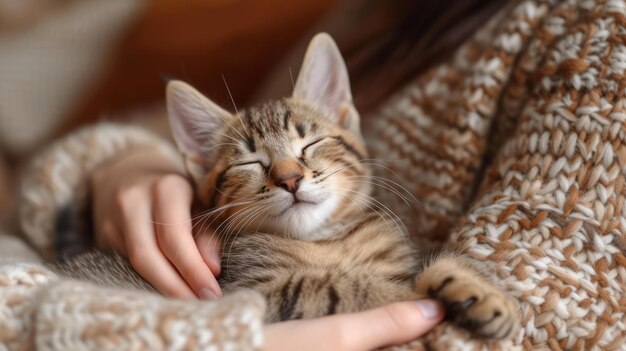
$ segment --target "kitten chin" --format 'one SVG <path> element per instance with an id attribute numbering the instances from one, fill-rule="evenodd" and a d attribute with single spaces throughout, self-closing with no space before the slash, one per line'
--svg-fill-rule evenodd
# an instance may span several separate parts
<path id="1" fill-rule="evenodd" d="M 331 195 L 316 203 L 309 203 L 303 202 L 277 206 L 276 214 L 272 215 L 268 215 L 264 218 L 259 218 L 247 224 L 246 229 L 251 232 L 262 232 L 270 234 L 274 234 L 289 238 L 308 241 L 327 239 L 337 235 L 337 233 L 326 229 L 331 223 L 331 215 L 335 213 L 340 201 L 339 197 Z M 293 200 L 287 199 L 283 199 L 282 203 Z"/>

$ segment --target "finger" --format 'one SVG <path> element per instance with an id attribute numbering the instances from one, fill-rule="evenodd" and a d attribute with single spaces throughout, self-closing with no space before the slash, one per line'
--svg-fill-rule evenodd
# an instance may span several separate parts
<path id="1" fill-rule="evenodd" d="M 135 201 L 124 206 L 124 210 L 122 211 L 125 235 L 124 234 L 129 259 L 132 265 L 137 272 L 160 292 L 164 295 L 169 296 L 186 299 L 194 299 L 196 296 L 177 271 L 167 259 L 160 250 L 157 244 L 149 205 L 141 201 Z"/>
<path id="2" fill-rule="evenodd" d="M 206 299 L 215 299 L 223 294 L 212 272 L 200 254 L 192 235 L 190 209 L 193 196 L 191 188 L 185 179 L 178 176 L 164 177 L 154 185 L 154 216 L 156 223 L 158 243 L 161 250 L 197 295 Z"/>
<path id="3" fill-rule="evenodd" d="M 208 265 L 214 276 L 219 276 L 221 270 L 220 259 L 220 244 L 218 239 L 216 235 L 210 231 L 205 232 L 197 235 L 195 239 L 196 245 L 205 263 Z"/>
<path id="4" fill-rule="evenodd" d="M 341 327 L 342 333 L 342 339 L 351 350 L 365 350 L 374 349 L 388 345 L 405 343 L 420 337 L 441 322 L 444 317 L 444 310 L 441 304 L 434 300 L 422 300 L 417 302 L 404 302 L 392 304 L 360 313 L 343 316 L 345 325 Z"/>
<path id="5" fill-rule="evenodd" d="M 97 226 L 96 237 L 96 246 L 103 249 L 111 249 L 120 253 L 124 256 L 127 256 L 126 246 L 122 232 L 114 220 L 109 219 L 104 221 L 99 225 Z"/>
<path id="6" fill-rule="evenodd" d="M 392 304 L 364 312 L 326 317 L 310 320 L 291 321 L 269 325 L 265 327 L 266 342 L 263 349 L 275 351 L 298 349 L 302 351 L 325 350 L 362 351 L 375 349 L 385 346 L 404 343 L 420 337 L 442 321 L 444 314 L 441 304 L 432 300 L 424 300 L 416 302 L 405 302 Z"/>

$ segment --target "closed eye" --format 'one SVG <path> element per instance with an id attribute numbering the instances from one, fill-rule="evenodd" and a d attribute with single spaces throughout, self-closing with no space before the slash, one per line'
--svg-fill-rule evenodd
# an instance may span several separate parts
<path id="1" fill-rule="evenodd" d="M 246 166 L 247 165 L 256 164 L 260 165 L 263 169 L 268 168 L 262 162 L 257 160 L 258 161 L 252 161 L 240 163 L 234 164 L 230 167 Z"/>
<path id="2" fill-rule="evenodd" d="M 328 137 L 322 137 L 306 145 L 302 148 L 302 154 L 304 154 L 307 148 L 308 148 L 317 144 L 321 142 Z"/>

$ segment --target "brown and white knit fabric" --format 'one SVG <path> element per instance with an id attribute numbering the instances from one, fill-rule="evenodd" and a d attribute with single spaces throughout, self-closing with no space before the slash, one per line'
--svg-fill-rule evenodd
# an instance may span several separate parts
<path id="1" fill-rule="evenodd" d="M 396 201 L 381 195 L 405 220 L 416 236 L 451 239 L 462 242 L 472 256 L 488 263 L 504 285 L 521 303 L 522 329 L 512 343 L 482 343 L 469 341 L 464 333 L 444 324 L 424 339 L 411 345 L 411 349 L 513 349 L 626 350 L 626 78 L 626 2 L 619 0 L 549 1 L 530 0 L 511 3 L 448 62 L 430 71 L 402 92 L 376 116 L 368 127 L 374 158 L 390 158 L 389 167 L 397 173 L 401 183 L 422 202 L 413 215 Z"/>
<path id="2" fill-rule="evenodd" d="M 70 204 L 76 208 L 74 212 L 82 214 L 89 190 L 89 175 L 100 165 L 123 152 L 133 148 L 153 148 L 168 156 L 179 168 L 182 175 L 185 171 L 179 153 L 169 142 L 154 134 L 141 128 L 110 123 L 102 123 L 93 127 L 85 128 L 56 142 L 35 158 L 22 176 L 19 204 L 20 225 L 24 234 L 40 253 L 49 259 L 55 252 L 54 233 L 56 220 L 60 209 Z"/>
<path id="3" fill-rule="evenodd" d="M 379 194 L 384 203 L 406 220 L 414 235 L 438 239 L 450 238 L 465 244 L 470 255 L 488 264 L 508 291 L 520 301 L 522 328 L 516 338 L 505 342 L 475 341 L 462 331 L 444 324 L 422 339 L 401 348 L 414 350 L 525 349 L 626 350 L 626 206 L 626 75 L 626 2 L 622 0 L 579 0 L 559 1 L 519 0 L 506 7 L 447 63 L 434 68 L 402 91 L 376 115 L 363 123 L 375 158 L 385 161 L 399 182 L 422 202 L 412 212 L 388 194 Z M 55 283 L 37 268 L 33 271 L 48 288 L 42 290 L 0 277 L 0 336 L 13 335 L 4 345 L 19 337 L 15 330 L 43 332 L 42 336 L 22 339 L 44 347 L 52 340 L 75 337 L 86 348 L 105 348 L 126 337 L 130 321 L 181 330 L 191 338 L 175 340 L 185 345 L 204 339 L 193 331 L 192 318 L 163 324 L 152 321 L 153 316 L 166 316 L 170 305 L 203 318 L 198 302 L 176 302 L 139 293 L 99 291 L 75 282 Z M 81 317 L 45 314 L 65 312 L 56 301 L 71 301 L 68 311 L 82 311 L 94 301 L 108 307 L 91 311 Z M 88 328 L 93 334 L 71 327 L 112 317 L 110 326 Z M 175 342 L 149 328 L 136 330 L 131 336 L 152 335 L 161 342 Z M 35 267 L 12 265 L 3 274 L 16 274 Z M 245 299 L 237 298 L 255 317 L 260 309 L 244 304 Z M 9 297 L 21 291 L 31 292 L 24 297 Z M 128 296 L 128 304 L 119 301 L 117 296 Z M 58 330 L 58 339 L 45 337 Z M 55 320 L 63 323 L 40 325 Z"/>
<path id="4" fill-rule="evenodd" d="M 0 240 L 0 350 L 119 350 L 136 349 L 159 350 L 203 350 L 217 349 L 254 350 L 260 348 L 262 343 L 262 324 L 266 301 L 257 293 L 245 291 L 225 297 L 218 302 L 184 301 L 169 299 L 146 292 L 117 289 L 107 289 L 89 284 L 61 279 L 36 262 L 25 246 L 16 241 L 15 237 L 2 234 Z M 61 209 L 68 204 L 80 207 L 85 205 L 89 174 L 99 165 L 132 148 L 154 147 L 178 162 L 181 158 L 169 142 L 139 128 L 109 124 L 84 129 L 57 142 L 43 152 L 33 163 L 30 171 L 23 176 L 23 187 L 20 210 L 23 233 L 42 255 L 49 256 L 54 252 L 54 224 Z"/>
<path id="5" fill-rule="evenodd" d="M 39 265 L 31 264 L 0 265 L 0 350 L 208 350 L 212 349 L 257 350 L 262 344 L 262 319 L 264 311 L 264 298 L 251 291 L 235 293 L 216 302 L 188 301 L 175 300 L 139 291 L 106 289 L 101 287 L 74 281 L 62 281 Z"/>

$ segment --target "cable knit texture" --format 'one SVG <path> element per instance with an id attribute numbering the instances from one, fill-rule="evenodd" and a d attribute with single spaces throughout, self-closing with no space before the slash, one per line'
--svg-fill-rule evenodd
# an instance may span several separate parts
<path id="1" fill-rule="evenodd" d="M 253 350 L 261 346 L 262 340 L 262 317 L 264 310 L 264 300 L 259 294 L 249 291 L 236 293 L 215 302 L 169 300 L 159 296 L 136 291 L 120 291 L 70 281 L 54 284 L 43 297 L 37 309 L 36 324 L 37 337 L 36 344 L 38 350 L 125 350 L 134 349 L 157 350 L 208 350 L 212 349 Z"/>
<path id="2" fill-rule="evenodd" d="M 30 168 L 25 172 L 21 183 L 22 187 L 19 211 L 21 228 L 26 236 L 44 257 L 53 257 L 55 253 L 55 243 L 52 235 L 60 209 L 68 205 L 75 206 L 75 213 L 83 213 L 89 188 L 89 176 L 98 166 L 123 152 L 133 148 L 149 147 L 159 150 L 179 164 L 181 173 L 185 172 L 179 153 L 170 143 L 143 129 L 126 125 L 104 123 L 94 127 L 86 128 L 58 141 L 39 155 L 32 163 Z"/>
<path id="3" fill-rule="evenodd" d="M 626 191 L 626 2 L 617 0 L 551 1 L 514 1 L 462 47 L 450 61 L 431 70 L 399 94 L 376 116 L 368 131 L 374 157 L 393 160 L 388 163 L 401 184 L 413 192 L 422 203 L 414 215 L 387 194 L 379 194 L 407 223 L 416 236 L 459 241 L 467 247 L 470 255 L 488 264 L 507 290 L 521 302 L 522 329 L 512 342 L 496 343 L 469 341 L 465 332 L 443 324 L 424 339 L 410 345 L 409 349 L 523 349 L 626 350 L 626 209 L 624 202 Z"/>
<path id="4" fill-rule="evenodd" d="M 40 297 L 41 287 L 47 287 L 47 284 L 56 279 L 55 275 L 36 264 L 6 264 L 0 265 L 0 350 L 28 350 L 34 348 L 36 311 Z"/>
<path id="5" fill-rule="evenodd" d="M 40 266 L 33 264 L 0 265 L 0 350 L 128 350 L 135 349 L 158 350 L 207 350 L 211 349 L 256 350 L 262 345 L 262 319 L 264 311 L 264 300 L 259 294 L 249 291 L 238 292 L 215 302 L 173 300 L 139 291 L 106 289 L 101 287 L 74 281 L 61 280 Z"/>
<path id="6" fill-rule="evenodd" d="M 37 263 L 16 263 L 17 260 L 32 260 L 32 256 L 17 244 L 14 237 L 1 235 L 0 245 L 21 248 L 19 257 L 3 257 L 0 261 L 0 350 L 115 350 L 138 349 L 161 350 L 205 350 L 215 349 L 256 350 L 262 344 L 262 323 L 266 301 L 258 294 L 251 291 L 242 291 L 214 302 L 172 300 L 146 292 L 116 289 L 106 289 L 85 283 L 61 279 Z M 182 167 L 179 154 L 170 143 L 142 129 L 111 124 L 102 124 L 84 129 L 57 142 L 36 158 L 23 179 L 20 207 L 21 223 L 24 234 L 44 256 L 54 256 L 54 228 L 59 213 L 67 204 L 84 208 L 87 197 L 89 175 L 99 165 L 132 148 L 143 147 L 155 148 L 169 156 Z"/>
<path id="7" fill-rule="evenodd" d="M 470 255 L 486 263 L 505 289 L 520 301 L 522 328 L 512 341 L 471 340 L 465 332 L 444 323 L 422 339 L 400 347 L 404 350 L 544 349 L 599 350 L 626 350 L 626 206 L 626 78 L 626 2 L 622 0 L 573 0 L 561 1 L 521 0 L 509 3 L 447 62 L 433 68 L 397 94 L 379 113 L 364 120 L 364 128 L 374 157 L 387 162 L 390 172 L 379 171 L 382 176 L 396 179 L 422 202 L 412 210 L 393 197 L 392 190 L 377 195 L 404 220 L 415 236 L 458 241 L 466 247 Z M 49 283 L 50 274 L 35 265 L 4 266 L 0 275 L 0 348 L 16 349 L 30 345 L 92 349 L 116 348 L 126 339 L 152 349 L 175 345 L 174 349 L 206 344 L 207 334 L 196 329 L 211 330 L 210 335 L 229 335 L 222 323 L 241 326 L 234 329 L 250 337 L 247 344 L 232 344 L 234 349 L 258 345 L 258 317 L 262 311 L 260 297 L 231 296 L 233 315 L 207 303 L 173 301 L 139 292 L 101 290 L 75 282 Z M 50 248 L 50 230 L 60 203 L 73 198 L 64 181 L 81 184 L 81 178 L 58 175 L 60 171 L 91 162 L 92 153 L 80 151 L 93 146 L 91 139 L 78 137 L 72 149 L 52 148 L 38 165 L 38 175 L 31 184 L 44 183 L 40 193 L 25 198 L 32 203 L 22 218 L 26 232 L 39 247 Z M 77 151 L 84 152 L 80 163 L 62 161 Z"/>

